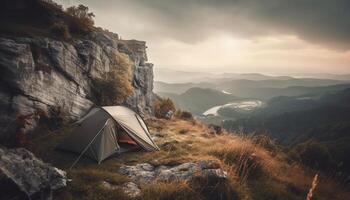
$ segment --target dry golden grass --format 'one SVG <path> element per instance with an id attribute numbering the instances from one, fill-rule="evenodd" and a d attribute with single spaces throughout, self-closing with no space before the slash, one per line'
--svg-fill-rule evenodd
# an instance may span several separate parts
<path id="1" fill-rule="evenodd" d="M 195 121 L 152 119 L 148 119 L 147 123 L 152 134 L 157 137 L 156 142 L 161 150 L 154 152 L 137 151 L 113 156 L 99 165 L 84 157 L 72 170 L 68 170 L 68 174 L 73 180 L 69 187 L 59 193 L 58 197 L 65 199 L 76 198 L 82 195 L 85 199 L 94 198 L 93 194 L 102 194 L 112 198 L 124 199 L 124 195 L 115 191 L 107 194 L 105 189 L 100 187 L 99 183 L 104 180 L 116 184 L 121 184 L 129 180 L 128 178 L 117 173 L 118 168 L 123 165 L 132 165 L 147 162 L 156 166 L 165 165 L 171 166 L 199 160 L 216 160 L 228 174 L 228 179 L 223 183 L 211 185 L 211 181 L 199 178 L 194 179 L 188 183 L 167 183 L 159 182 L 142 186 L 142 199 L 242 199 L 246 200 L 253 199 L 265 200 L 276 199 L 306 199 L 314 173 L 296 164 L 288 164 L 283 153 L 275 148 L 271 142 L 250 137 L 225 133 L 218 135 L 210 134 L 207 126 Z M 32 149 L 36 155 L 66 170 L 76 157 L 76 155 L 52 150 L 54 146 L 64 137 L 57 134 L 51 134 L 47 136 L 43 136 L 34 142 L 41 145 L 33 144 Z M 326 179 L 320 175 L 317 189 L 314 195 L 319 199 L 325 199 L 343 200 L 350 194 L 341 188 L 332 180 Z M 182 130 L 186 130 L 185 134 L 178 133 Z M 263 144 L 257 141 L 264 141 Z"/>
<path id="2" fill-rule="evenodd" d="M 145 200 L 186 200 L 191 199 L 195 200 L 198 199 L 202 199 L 202 197 L 195 191 L 185 182 L 176 182 L 170 183 L 159 182 L 149 185 L 147 185 L 143 187 L 142 196 L 140 199 Z"/>

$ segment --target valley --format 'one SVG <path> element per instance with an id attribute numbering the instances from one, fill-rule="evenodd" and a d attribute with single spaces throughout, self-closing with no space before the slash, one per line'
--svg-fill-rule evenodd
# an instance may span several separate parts
<path id="1" fill-rule="evenodd" d="M 170 87 L 174 91 L 180 92 L 188 88 L 184 93 L 174 94 L 167 93 L 166 97 L 171 98 L 180 109 L 188 110 L 195 114 L 195 118 L 206 124 L 213 124 L 222 127 L 230 132 L 248 135 L 268 135 L 286 148 L 295 159 L 311 167 L 324 170 L 331 174 L 344 174 L 339 175 L 344 182 L 350 182 L 346 174 L 350 174 L 350 162 L 345 153 L 349 151 L 350 131 L 350 87 L 349 80 L 311 79 L 286 78 L 277 80 L 273 77 L 257 81 L 255 75 L 248 80 L 230 80 L 224 79 L 203 83 L 178 83 L 174 84 L 156 83 L 156 89 L 165 90 Z M 316 154 L 322 161 L 306 159 L 300 152 L 307 154 Z M 206 96 L 196 96 L 192 85 L 201 90 L 211 92 L 203 92 Z M 197 108 L 195 103 L 190 105 L 189 102 L 201 102 L 201 108 Z M 206 103 L 202 98 L 213 99 Z M 235 96 L 234 100 L 226 96 Z M 166 93 L 158 93 L 161 95 Z M 187 98 L 183 98 L 184 94 Z"/>

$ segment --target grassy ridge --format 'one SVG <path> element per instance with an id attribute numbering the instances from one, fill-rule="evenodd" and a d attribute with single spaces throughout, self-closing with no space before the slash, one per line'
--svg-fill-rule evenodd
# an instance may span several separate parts
<path id="1" fill-rule="evenodd" d="M 103 180 L 115 184 L 122 184 L 129 181 L 128 177 L 118 174 L 117 171 L 120 166 L 147 162 L 156 166 L 164 165 L 171 166 L 198 160 L 217 160 L 223 169 L 228 172 L 228 179 L 223 184 L 211 186 L 210 181 L 196 178 L 192 181 L 176 183 L 172 182 L 155 182 L 151 184 L 141 186 L 142 194 L 141 199 L 262 199 L 305 199 L 309 190 L 315 172 L 304 168 L 296 163 L 288 163 L 288 158 L 279 147 L 267 138 L 248 137 L 223 133 L 219 135 L 212 134 L 208 127 L 195 121 L 149 119 L 147 122 L 153 136 L 157 137 L 156 142 L 162 150 L 155 152 L 132 152 L 114 156 L 99 165 L 84 157 L 72 170 L 68 170 L 69 165 L 74 161 L 76 155 L 62 152 L 54 151 L 54 146 L 68 134 L 68 129 L 56 132 L 49 132 L 43 135 L 43 129 L 40 137 L 32 139 L 32 144 L 28 147 L 39 157 L 48 162 L 52 163 L 56 166 L 67 170 L 68 176 L 72 179 L 67 188 L 54 194 L 56 199 L 109 199 L 113 198 L 122 199 L 128 199 L 120 190 L 107 190 L 100 185 Z M 318 199 L 345 199 L 350 194 L 343 190 L 331 179 L 320 175 L 320 182 L 317 186 L 314 196 Z"/>

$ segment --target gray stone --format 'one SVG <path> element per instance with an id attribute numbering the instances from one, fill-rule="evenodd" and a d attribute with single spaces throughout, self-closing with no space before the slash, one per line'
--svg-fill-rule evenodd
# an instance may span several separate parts
<path id="1" fill-rule="evenodd" d="M 155 168 L 149 164 L 148 163 L 138 164 L 134 166 L 123 166 L 117 171 L 120 173 L 128 176 L 135 182 L 140 184 L 149 183 L 155 180 L 166 181 L 170 181 L 183 180 L 187 181 L 196 176 L 200 176 L 220 179 L 224 179 L 228 176 L 226 172 L 220 168 L 220 164 L 215 161 L 206 161 L 202 160 L 204 161 L 192 162 L 184 163 L 180 165 L 170 167 L 168 166 L 160 166 Z M 144 166 L 148 166 L 145 169 Z"/>
<path id="2" fill-rule="evenodd" d="M 0 170 L 9 178 L 24 192 L 29 196 L 40 193 L 44 193 L 45 199 L 51 199 L 51 191 L 59 189 L 65 187 L 67 181 L 66 172 L 65 172 L 46 163 L 35 157 L 32 153 L 27 150 L 23 148 L 18 148 L 14 149 L 0 149 Z"/>
<path id="3" fill-rule="evenodd" d="M 128 182 L 122 185 L 122 189 L 126 195 L 127 195 L 132 198 L 134 198 L 140 196 L 141 192 L 140 188 L 133 182 Z"/>
<path id="4" fill-rule="evenodd" d="M 13 136 L 17 129 L 16 124 L 16 120 L 18 116 L 27 116 L 39 111 L 50 117 L 50 109 L 54 107 L 58 107 L 64 112 L 63 116 L 69 120 L 74 120 L 85 114 L 93 105 L 92 79 L 100 77 L 111 69 L 116 52 L 122 52 L 127 54 L 134 64 L 133 80 L 134 94 L 124 104 L 143 115 L 152 115 L 153 85 L 153 64 L 147 63 L 146 46 L 144 41 L 128 40 L 120 40 L 118 35 L 105 31 L 97 31 L 92 33 L 85 39 L 75 39 L 71 42 L 65 42 L 47 38 L 37 37 L 33 38 L 17 37 L 6 38 L 0 37 L 0 66 L 2 86 L 0 90 L 0 139 Z M 38 119 L 29 119 L 27 131 L 34 127 Z"/>
<path id="5" fill-rule="evenodd" d="M 125 175 L 129 176 L 133 180 L 140 183 L 146 183 L 150 182 L 154 179 L 155 175 L 154 168 L 151 164 L 147 163 L 141 163 L 143 164 L 138 164 L 134 166 L 123 166 L 119 168 L 118 172 Z"/>
<path id="6" fill-rule="evenodd" d="M 124 191 L 123 192 L 131 198 L 133 198 L 138 197 L 141 193 L 141 191 L 139 187 L 134 182 L 130 182 L 124 183 L 124 184 L 120 186 L 111 184 L 111 183 L 104 181 L 102 181 L 101 184 L 101 186 L 107 189 L 112 190 L 120 189 Z"/>
<path id="7" fill-rule="evenodd" d="M 101 184 L 101 186 L 105 188 L 110 190 L 114 190 L 119 188 L 119 186 L 115 185 L 113 185 L 110 183 L 106 181 L 102 181 Z"/>

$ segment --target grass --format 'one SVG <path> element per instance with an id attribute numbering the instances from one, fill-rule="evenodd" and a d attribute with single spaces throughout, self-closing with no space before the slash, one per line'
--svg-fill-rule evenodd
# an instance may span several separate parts
<path id="1" fill-rule="evenodd" d="M 233 135 L 225 133 L 218 135 L 212 135 L 206 126 L 197 122 L 174 119 L 175 120 L 150 119 L 146 121 L 152 133 L 157 136 L 156 142 L 161 149 L 160 151 L 152 152 L 137 151 L 113 156 L 99 165 L 87 158 L 83 158 L 71 171 L 67 169 L 78 155 L 53 150 L 55 146 L 70 133 L 68 128 L 58 131 L 41 130 L 38 137 L 33 138 L 32 145 L 28 148 L 44 160 L 68 171 L 68 177 L 72 179 L 68 187 L 56 193 L 56 199 L 75 199 L 79 198 L 88 199 L 126 199 L 125 195 L 120 191 L 109 191 L 99 185 L 103 180 L 112 184 L 119 185 L 129 181 L 128 177 L 118 174 L 118 168 L 123 165 L 133 165 L 146 162 L 156 166 L 164 165 L 171 166 L 177 165 L 187 162 L 193 162 L 199 160 L 216 160 L 224 170 L 228 172 L 228 177 L 225 181 L 217 182 L 205 178 L 197 177 L 188 182 L 154 182 L 156 183 L 141 186 L 142 196 L 138 199 L 239 199 L 243 200 L 258 199 L 305 199 L 309 190 L 315 172 L 305 168 L 295 163 L 288 163 L 283 152 L 270 141 L 265 138 L 261 139 L 250 136 Z M 331 179 L 327 179 L 320 174 L 318 186 L 314 194 L 318 199 L 346 199 L 346 195 L 350 195 L 346 190 L 340 187 Z M 183 130 L 187 130 L 185 134 L 179 133 Z"/>

